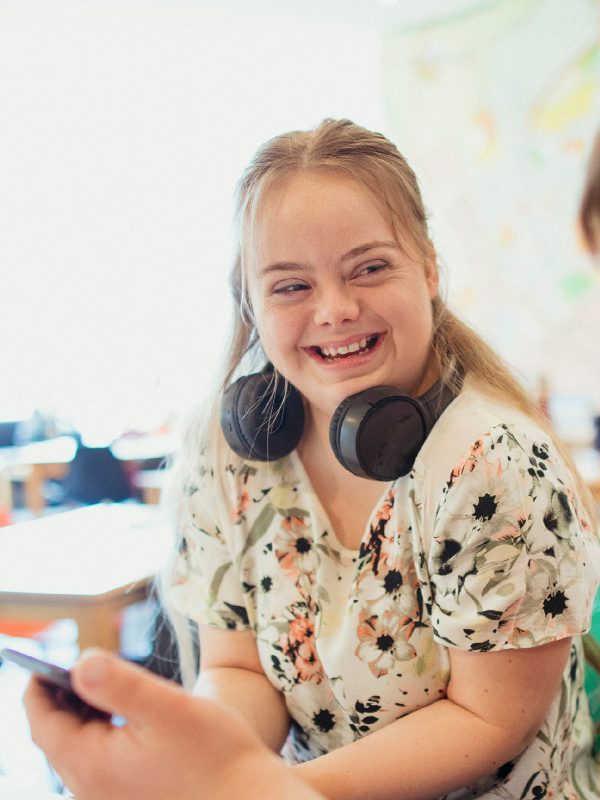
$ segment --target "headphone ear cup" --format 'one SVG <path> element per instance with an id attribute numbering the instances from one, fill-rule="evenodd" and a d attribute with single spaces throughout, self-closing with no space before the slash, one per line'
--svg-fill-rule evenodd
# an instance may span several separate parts
<path id="1" fill-rule="evenodd" d="M 220 422 L 224 436 L 231 449 L 241 458 L 260 461 L 275 461 L 291 453 L 297 445 L 302 435 L 304 424 L 304 409 L 301 395 L 295 387 L 275 379 L 272 369 L 239 378 L 227 388 L 221 401 Z"/>
<path id="2" fill-rule="evenodd" d="M 357 476 L 384 481 L 391 481 L 408 473 L 429 432 L 426 412 L 418 401 L 410 397 L 400 395 L 395 387 L 380 385 L 348 397 L 338 406 L 331 421 L 329 433 L 331 447 L 338 460 L 344 467 Z"/>
<path id="3" fill-rule="evenodd" d="M 348 409 L 355 401 L 357 395 L 351 395 L 343 400 L 336 409 L 331 420 L 329 428 L 329 441 L 333 452 L 339 462 L 344 466 L 346 466 L 344 453 L 342 451 L 340 442 L 342 437 L 342 430 L 346 439 L 348 429 L 348 425 L 344 430 L 344 422 Z"/>

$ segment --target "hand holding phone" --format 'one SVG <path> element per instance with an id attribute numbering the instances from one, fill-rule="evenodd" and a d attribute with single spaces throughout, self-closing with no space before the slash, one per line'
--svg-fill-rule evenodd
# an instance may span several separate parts
<path id="1" fill-rule="evenodd" d="M 71 683 L 69 670 L 59 666 L 16 650 L 4 648 L 0 652 L 0 659 L 10 661 L 30 671 L 39 677 L 41 681 L 59 704 L 76 713 L 84 719 L 98 718 L 107 720 L 111 719 L 111 715 L 88 704 L 76 694 Z"/>

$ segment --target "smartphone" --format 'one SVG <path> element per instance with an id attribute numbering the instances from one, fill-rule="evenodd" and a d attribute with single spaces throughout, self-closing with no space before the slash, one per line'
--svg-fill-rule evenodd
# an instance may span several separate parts
<path id="1" fill-rule="evenodd" d="M 85 719 L 94 718 L 111 719 L 111 715 L 88 704 L 76 694 L 71 683 L 69 670 L 59 666 L 16 650 L 5 648 L 0 651 L 0 659 L 12 662 L 28 670 L 37 675 L 59 703 Z"/>

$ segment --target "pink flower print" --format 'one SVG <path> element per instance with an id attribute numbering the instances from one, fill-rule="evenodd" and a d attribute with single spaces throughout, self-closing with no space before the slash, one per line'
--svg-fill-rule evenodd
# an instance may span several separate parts
<path id="1" fill-rule="evenodd" d="M 404 631 L 404 624 L 411 621 L 406 617 L 401 617 L 393 611 L 386 611 L 380 615 L 374 615 L 362 619 L 357 630 L 359 644 L 354 652 L 362 661 L 366 662 L 373 675 L 378 678 L 387 674 L 394 666 L 396 662 L 410 660 L 416 656 L 415 648 L 406 640 L 413 628 Z"/>
<path id="2" fill-rule="evenodd" d="M 472 472 L 475 468 L 477 462 L 484 453 L 483 439 L 479 438 L 473 443 L 465 457 L 454 466 L 451 472 L 450 484 L 454 483 L 454 481 L 464 473 Z"/>
<path id="3" fill-rule="evenodd" d="M 251 503 L 250 495 L 247 491 L 243 491 L 238 500 L 238 503 L 232 513 L 232 517 L 234 524 L 240 524 L 243 519 L 244 519 L 244 515 Z"/>
<path id="4" fill-rule="evenodd" d="M 316 562 L 312 539 L 309 534 L 309 524 L 304 518 L 292 516 L 283 520 L 281 527 L 274 539 L 274 551 L 284 573 L 296 581 L 300 575 L 310 573 L 315 570 Z"/>
<path id="5" fill-rule="evenodd" d="M 291 644 L 294 645 L 313 639 L 314 635 L 314 626 L 312 620 L 305 618 L 296 617 L 291 623 L 288 637 Z"/>
<path id="6" fill-rule="evenodd" d="M 307 682 L 320 683 L 323 677 L 321 665 L 312 642 L 305 642 L 298 647 L 295 662 L 299 680 Z"/>
<path id="7" fill-rule="evenodd" d="M 376 523 L 380 521 L 386 522 L 390 520 L 394 503 L 395 490 L 391 489 L 386 496 L 382 505 L 380 506 L 375 515 L 375 521 Z"/>
<path id="8" fill-rule="evenodd" d="M 312 620 L 304 617 L 296 617 L 291 621 L 288 635 L 284 639 L 282 650 L 285 656 L 294 663 L 297 675 L 295 681 L 311 681 L 319 684 L 323 677 L 321 665 L 316 652 L 314 637 L 314 625 Z"/>

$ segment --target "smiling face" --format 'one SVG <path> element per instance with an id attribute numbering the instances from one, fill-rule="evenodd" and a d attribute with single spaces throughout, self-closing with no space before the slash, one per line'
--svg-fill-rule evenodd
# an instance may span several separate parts
<path id="1" fill-rule="evenodd" d="M 392 229 L 368 191 L 347 175 L 328 172 L 298 172 L 271 186 L 260 208 L 255 235 L 256 254 L 247 268 L 248 287 L 258 333 L 268 359 L 305 397 L 313 414 L 323 413 L 330 417 L 339 403 L 349 395 L 375 385 L 394 385 L 403 393 L 416 396 L 428 389 L 438 375 L 431 359 L 432 318 L 431 301 L 437 293 L 438 277 L 434 259 L 426 266 L 410 244 L 399 248 Z"/>

